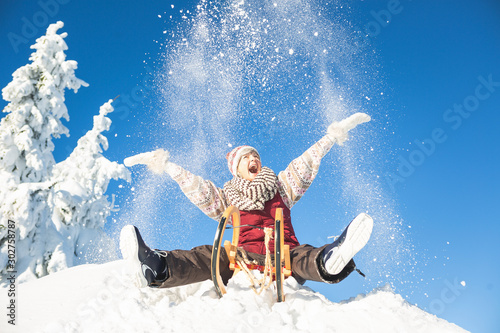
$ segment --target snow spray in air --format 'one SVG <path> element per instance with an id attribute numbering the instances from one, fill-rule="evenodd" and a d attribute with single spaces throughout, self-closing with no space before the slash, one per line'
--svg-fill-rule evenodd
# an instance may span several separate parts
<path id="1" fill-rule="evenodd" d="M 357 112 L 369 113 L 373 120 L 363 128 L 359 128 L 342 148 L 335 147 L 324 160 L 315 186 L 323 192 L 321 209 L 330 215 L 329 220 L 310 225 L 322 234 L 341 230 L 350 219 L 363 211 L 371 215 L 375 222 L 374 234 L 368 246 L 357 258 L 358 265 L 366 271 L 369 288 L 388 282 L 397 287 L 414 268 L 415 261 L 392 200 L 384 190 L 379 178 L 390 155 L 384 143 L 388 118 L 386 111 L 380 111 L 383 92 L 369 45 L 356 43 L 358 33 L 349 20 L 349 7 L 334 4 L 319 6 L 309 1 L 292 0 L 288 1 L 233 1 L 219 2 L 203 1 L 192 11 L 172 7 L 164 16 L 171 14 L 182 22 L 177 29 L 165 31 L 165 39 L 162 43 L 162 64 L 155 74 L 154 122 L 141 124 L 149 130 L 155 148 L 161 147 L 170 151 L 173 161 L 221 187 L 230 177 L 224 157 L 231 147 L 247 144 L 257 147 L 264 162 L 278 172 L 325 134 L 328 124 Z M 136 198 L 150 198 L 130 207 L 140 212 L 143 220 L 150 214 L 161 214 L 154 228 L 163 235 L 160 247 L 189 247 L 211 242 L 211 237 L 200 238 L 199 233 L 212 235 L 215 224 L 206 222 L 207 218 L 186 200 L 173 182 L 160 177 L 149 175 L 155 178 L 136 188 Z M 176 243 L 181 235 L 190 234 L 189 241 Z M 315 200 L 311 189 L 303 200 Z"/>

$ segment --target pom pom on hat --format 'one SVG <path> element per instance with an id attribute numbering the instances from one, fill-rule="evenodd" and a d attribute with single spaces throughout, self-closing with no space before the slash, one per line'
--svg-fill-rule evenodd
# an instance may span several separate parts
<path id="1" fill-rule="evenodd" d="M 260 156 L 256 149 L 250 146 L 247 145 L 241 146 L 235 148 L 225 156 L 228 161 L 228 167 L 230 171 L 233 176 L 237 176 L 237 171 L 238 167 L 241 157 L 249 153 L 255 152 L 259 157 L 260 159 Z"/>

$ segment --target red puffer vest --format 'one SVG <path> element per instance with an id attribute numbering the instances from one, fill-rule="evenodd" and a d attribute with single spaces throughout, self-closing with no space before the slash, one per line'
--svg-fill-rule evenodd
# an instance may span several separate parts
<path id="1" fill-rule="evenodd" d="M 250 225 L 263 228 L 268 226 L 274 230 L 275 216 L 275 212 L 277 208 L 283 208 L 284 228 L 284 242 L 290 246 L 290 250 L 299 245 L 300 245 L 295 235 L 291 222 L 290 209 L 286 206 L 278 191 L 274 198 L 266 202 L 264 210 L 240 211 L 241 225 Z M 239 246 L 249 252 L 261 254 L 265 255 L 266 251 L 264 240 L 265 240 L 264 230 L 250 227 L 241 227 L 240 230 Z M 274 239 L 271 239 L 269 246 L 272 254 L 274 254 Z"/>

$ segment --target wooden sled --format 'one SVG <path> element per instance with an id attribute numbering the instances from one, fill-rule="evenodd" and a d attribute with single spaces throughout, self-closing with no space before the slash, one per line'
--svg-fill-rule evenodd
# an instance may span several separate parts
<path id="1" fill-rule="evenodd" d="M 220 273 L 220 258 L 221 244 L 228 219 L 232 218 L 232 227 L 233 231 L 232 242 L 226 240 L 224 247 L 230 262 L 230 269 L 237 273 L 242 269 L 236 260 L 240 229 L 240 217 L 239 210 L 234 206 L 230 206 L 225 211 L 219 223 L 214 240 L 211 261 L 211 272 L 216 291 L 219 297 L 222 297 L 226 292 Z M 284 232 L 283 209 L 277 208 L 275 216 L 275 226 L 274 231 L 275 247 L 274 256 L 275 260 L 270 272 L 276 282 L 277 296 L 277 301 L 281 302 L 285 300 L 283 289 L 283 282 L 285 278 L 291 275 L 291 266 L 289 246 L 284 244 Z M 266 266 L 247 264 L 247 268 L 252 270 L 256 269 L 262 272 L 266 270 Z"/>

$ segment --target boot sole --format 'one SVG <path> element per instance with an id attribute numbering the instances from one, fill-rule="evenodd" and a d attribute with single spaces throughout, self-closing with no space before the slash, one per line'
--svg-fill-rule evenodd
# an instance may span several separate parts
<path id="1" fill-rule="evenodd" d="M 366 245 L 371 235 L 373 227 L 373 219 L 368 215 L 364 213 L 360 213 L 349 225 L 343 242 L 332 256 L 325 264 L 325 267 L 328 272 L 333 275 L 339 274 L 342 270 L 353 257 L 357 253 Z"/>
<path id="2" fill-rule="evenodd" d="M 142 272 L 141 263 L 138 256 L 139 248 L 136 234 L 134 226 L 128 225 L 121 229 L 120 238 L 120 250 L 124 259 L 130 263 L 131 267 L 133 267 L 135 271 L 134 274 L 136 284 L 139 288 L 143 288 L 147 286 L 147 281 Z"/>

